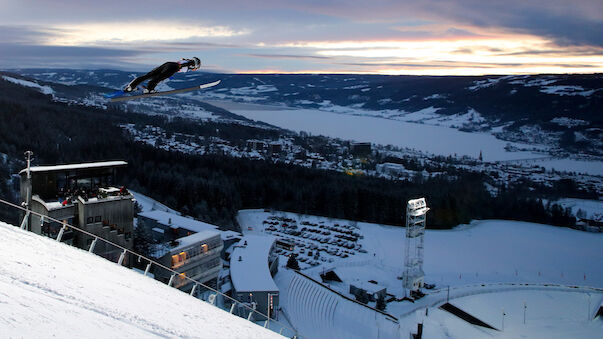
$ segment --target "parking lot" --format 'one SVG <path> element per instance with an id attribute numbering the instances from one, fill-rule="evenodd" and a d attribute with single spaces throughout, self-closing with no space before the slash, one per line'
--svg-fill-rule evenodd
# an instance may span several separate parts
<path id="1" fill-rule="evenodd" d="M 357 254 L 367 252 L 357 240 L 364 238 L 353 224 L 346 224 L 324 221 L 313 221 L 313 217 L 306 219 L 301 215 L 297 220 L 290 217 L 275 215 L 270 215 L 261 222 L 263 227 L 260 231 L 277 237 L 277 253 L 288 257 L 293 253 L 297 258 L 301 269 L 317 266 L 323 263 L 330 263 L 337 259 L 347 258 Z"/>

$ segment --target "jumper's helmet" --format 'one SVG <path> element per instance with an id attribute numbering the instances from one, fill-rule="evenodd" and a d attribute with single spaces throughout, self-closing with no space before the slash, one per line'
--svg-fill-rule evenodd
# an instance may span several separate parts
<path id="1" fill-rule="evenodd" d="M 199 58 L 195 57 L 194 56 L 191 60 L 192 66 L 191 64 L 191 69 L 194 70 L 196 70 L 200 68 L 201 64 L 201 62 Z"/>

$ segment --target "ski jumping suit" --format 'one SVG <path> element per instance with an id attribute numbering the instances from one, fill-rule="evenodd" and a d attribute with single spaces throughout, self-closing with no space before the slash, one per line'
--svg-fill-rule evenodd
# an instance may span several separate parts
<path id="1" fill-rule="evenodd" d="M 188 67 L 191 63 L 184 61 L 182 63 L 178 62 L 167 62 L 149 72 L 148 73 L 133 80 L 129 85 L 133 90 L 144 81 L 149 80 L 147 84 L 146 88 L 150 91 L 154 90 L 158 83 L 172 76 L 176 73 L 180 71 L 182 67 Z"/>

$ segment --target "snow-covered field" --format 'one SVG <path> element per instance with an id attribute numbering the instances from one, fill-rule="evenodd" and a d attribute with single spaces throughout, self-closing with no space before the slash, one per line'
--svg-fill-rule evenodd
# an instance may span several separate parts
<path id="1" fill-rule="evenodd" d="M 555 337 L 556 333 L 576 333 L 588 338 L 596 336 L 601 327 L 589 325 L 578 332 L 574 332 L 581 323 L 573 318 L 563 322 L 556 321 L 575 308 L 583 308 L 583 322 L 586 318 L 587 306 L 583 294 L 566 295 L 556 289 L 522 291 L 527 283 L 544 288 L 544 284 L 591 286 L 600 290 L 585 289 L 581 292 L 593 293 L 593 308 L 596 299 L 603 295 L 600 291 L 603 286 L 603 253 L 601 249 L 603 234 L 583 232 L 571 229 L 531 223 L 499 220 L 485 220 L 459 226 L 451 230 L 428 230 L 425 236 L 424 269 L 426 282 L 436 284 L 436 290 L 426 290 L 429 295 L 415 304 L 404 302 L 388 302 L 386 312 L 396 316 L 406 315 L 414 309 L 422 309 L 445 299 L 447 286 L 451 286 L 451 297 L 480 294 L 481 309 L 472 306 L 468 312 L 495 309 L 497 313 L 502 307 L 508 307 L 513 316 L 508 332 L 485 332 L 463 322 L 441 311 L 432 311 L 429 321 L 433 322 L 429 338 L 451 337 L 456 338 L 483 336 L 490 336 L 511 338 L 538 333 L 538 337 Z M 320 273 L 333 268 L 343 283 L 329 282 L 330 287 L 349 297 L 354 298 L 349 292 L 349 283 L 375 280 L 398 299 L 405 295 L 398 277 L 402 275 L 405 249 L 405 228 L 281 212 L 265 212 L 261 210 L 246 210 L 239 212 L 238 218 L 244 233 L 263 234 L 265 226 L 261 223 L 273 214 L 296 220 L 298 225 L 303 221 L 328 225 L 339 224 L 353 225 L 364 238 L 357 240 L 368 253 L 356 253 L 346 258 L 337 258 L 332 262 L 324 262 L 314 267 L 302 266 L 304 273 L 321 282 Z M 532 310 L 529 330 L 517 327 L 517 313 L 504 303 L 526 299 Z M 416 321 L 411 312 L 409 317 L 403 317 L 401 333 L 406 336 L 410 328 L 416 329 Z M 518 292 L 505 291 L 514 298 L 497 297 L 501 289 L 511 289 Z M 304 319 L 292 319 L 292 325 L 305 327 Z M 546 300 L 550 300 L 550 308 L 559 305 L 556 309 L 545 309 Z M 279 285 L 282 294 L 289 285 Z M 280 258 L 281 265 L 285 265 L 287 258 Z M 277 276 L 276 281 L 288 281 Z M 569 291 L 573 289 L 559 287 Z M 301 246 L 296 246 L 297 253 Z"/>
<path id="2" fill-rule="evenodd" d="M 591 219 L 603 221 L 603 201 L 590 200 L 570 198 L 563 198 L 553 202 L 560 204 L 563 208 L 571 208 L 572 214 L 578 217 Z"/>
<path id="3" fill-rule="evenodd" d="M 81 250 L 0 222 L 0 337 L 31 338 L 53 337 L 120 338 L 276 338 L 282 336 L 228 313 L 154 280 Z"/>

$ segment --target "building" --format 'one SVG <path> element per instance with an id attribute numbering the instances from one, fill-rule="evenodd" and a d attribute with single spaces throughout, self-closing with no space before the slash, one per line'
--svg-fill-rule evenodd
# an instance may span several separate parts
<path id="1" fill-rule="evenodd" d="M 142 212 L 138 214 L 138 226 L 145 228 L 147 232 L 151 235 L 154 242 L 159 243 L 171 242 L 190 235 L 207 230 L 218 230 L 218 226 L 202 222 L 189 217 L 184 217 L 177 214 L 167 212 L 158 210 L 154 210 L 146 212 Z"/>
<path id="2" fill-rule="evenodd" d="M 369 142 L 352 142 L 350 146 L 351 146 L 351 150 L 350 151 L 352 155 L 361 157 L 365 157 L 371 154 L 371 143 Z"/>
<path id="3" fill-rule="evenodd" d="M 164 265 L 182 274 L 173 278 L 172 286 L 185 290 L 190 290 L 190 281 L 182 278 L 188 277 L 215 288 L 217 284 L 218 275 L 222 266 L 221 257 L 224 248 L 223 235 L 217 226 L 199 221 L 189 217 L 184 217 L 177 214 L 156 210 L 138 213 L 138 227 L 144 228 L 147 234 L 151 235 L 151 240 L 154 244 L 151 255 Z M 168 283 L 172 277 L 172 273 L 164 269 L 155 269 L 154 273 L 155 279 Z"/>
<path id="4" fill-rule="evenodd" d="M 267 150 L 268 148 L 268 146 L 266 142 L 261 140 L 257 140 L 251 139 L 249 140 L 247 140 L 247 146 L 248 150 L 254 150 L 259 152 L 263 152 Z"/>
<path id="5" fill-rule="evenodd" d="M 376 165 L 376 172 L 380 174 L 388 175 L 394 177 L 412 177 L 416 172 L 408 170 L 402 164 L 394 163 L 382 163 Z"/>
<path id="6" fill-rule="evenodd" d="M 368 282 L 357 282 L 350 284 L 350 288 L 349 292 L 354 295 L 358 300 L 362 295 L 369 301 L 375 301 L 381 297 L 385 299 L 387 294 L 386 288 L 370 281 Z"/>
<path id="7" fill-rule="evenodd" d="M 275 251 L 275 238 L 270 236 L 245 235 L 235 247 L 231 254 L 230 265 L 230 271 L 232 286 L 232 296 L 242 302 L 254 305 L 258 311 L 268 315 L 272 318 L 276 318 L 276 313 L 279 303 L 279 290 L 273 280 L 273 276 L 277 273 L 278 267 L 278 256 Z"/>
<path id="8" fill-rule="evenodd" d="M 269 150 L 270 154 L 275 155 L 277 155 L 283 151 L 283 145 L 279 142 L 271 142 L 269 145 Z"/>
<path id="9" fill-rule="evenodd" d="M 128 249 L 133 248 L 133 237 L 134 197 L 124 188 L 115 188 L 117 170 L 128 165 L 122 160 L 103 162 L 31 167 L 20 171 L 20 191 L 22 203 L 32 211 L 82 229 Z M 62 227 L 61 223 L 42 218 L 35 214 L 27 213 L 24 219 L 26 228 L 32 232 L 56 238 Z M 67 229 L 62 238 L 63 241 L 84 249 L 89 249 L 95 237 Z M 122 252 L 120 248 L 99 241 L 94 248 L 95 253 L 111 260 L 117 260 Z"/>
<path id="10" fill-rule="evenodd" d="M 223 244 L 220 232 L 215 230 L 204 230 L 188 236 L 180 238 L 165 245 L 163 253 L 160 254 L 157 259 L 160 263 L 180 273 L 179 275 L 174 277 L 171 285 L 177 288 L 188 291 L 191 289 L 192 281 L 183 278 L 187 277 L 215 288 L 217 285 L 217 278 L 222 266 L 220 255 L 223 248 Z M 173 273 L 164 269 L 156 269 L 154 272 L 155 279 L 168 283 L 171 278 Z"/>

